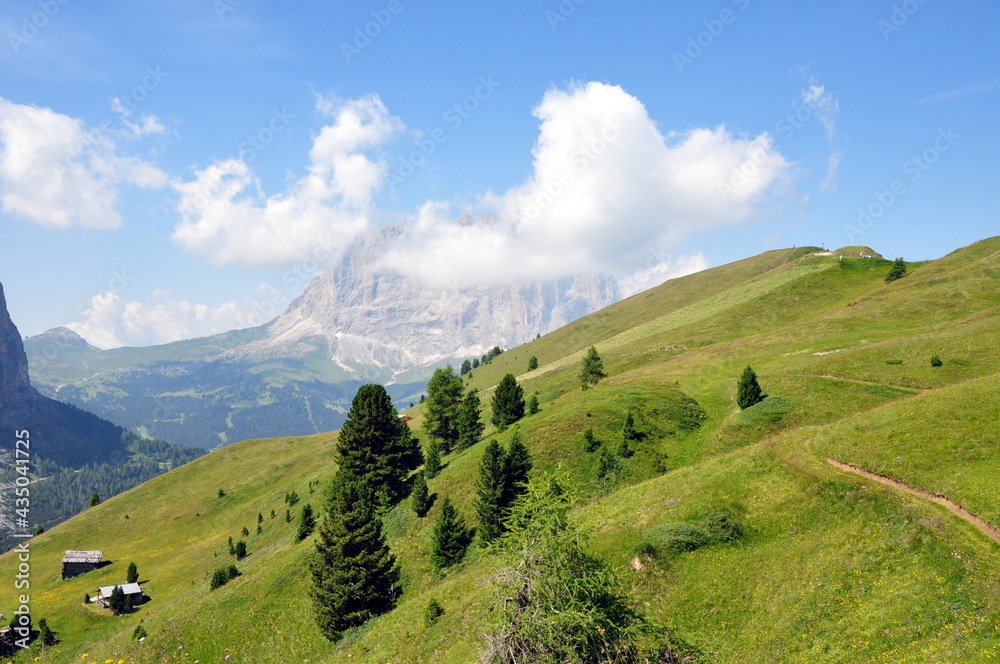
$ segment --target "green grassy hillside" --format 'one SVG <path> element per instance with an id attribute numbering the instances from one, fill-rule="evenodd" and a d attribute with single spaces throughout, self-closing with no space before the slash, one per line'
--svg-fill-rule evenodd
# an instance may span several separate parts
<path id="1" fill-rule="evenodd" d="M 518 425 L 539 469 L 560 468 L 574 479 L 583 498 L 573 517 L 590 532 L 589 550 L 614 567 L 639 608 L 702 651 L 702 661 L 731 663 L 1000 662 L 1000 545 L 937 504 L 833 467 L 830 457 L 948 497 L 995 526 L 1000 526 L 1000 437 L 996 432 L 1000 386 L 1000 238 L 991 238 L 928 264 L 913 264 L 905 279 L 884 283 L 891 261 L 820 254 L 816 248 L 776 251 L 669 282 L 496 358 L 465 379 L 482 393 L 487 421 L 492 387 L 509 371 L 542 406 Z M 321 506 L 323 488 L 335 471 L 333 434 L 233 444 L 108 501 L 31 540 L 31 614 L 48 619 L 61 643 L 12 660 L 50 662 L 479 662 L 496 559 L 475 547 L 459 567 L 441 576 L 430 567 L 431 526 L 440 506 L 418 519 L 405 502 L 388 513 L 384 530 L 403 570 L 404 594 L 398 607 L 335 645 L 324 640 L 309 614 L 307 560 L 313 542 L 293 542 L 297 521 L 285 521 L 286 494 L 294 489 L 302 500 L 290 510 L 295 518 L 304 503 Z M 738 543 L 708 545 L 680 554 L 649 554 L 664 531 L 721 509 L 735 514 L 745 533 Z M 452 498 L 469 523 L 481 444 L 445 457 L 446 469 L 429 483 L 431 493 Z M 82 603 L 84 593 L 123 579 L 128 562 L 135 561 L 150 602 L 119 618 Z M 602 477 L 599 451 L 584 450 L 585 429 L 614 451 L 625 416 L 631 411 L 643 438 Z M 59 580 L 59 561 L 65 549 L 102 549 L 113 564 L 69 581 Z M 244 526 L 250 556 L 236 563 L 243 574 L 214 592 L 208 586 L 212 569 L 232 563 L 226 538 L 241 539 Z M 768 399 L 742 412 L 735 404 L 736 378 L 748 363 L 755 368 Z M 599 348 L 608 377 L 591 390 L 579 390 L 579 361 L 590 344 Z M 422 615 L 431 597 L 445 606 L 441 620 L 427 628 Z M 0 558 L 0 579 L 14 579 L 18 560 L 11 553 Z M 16 606 L 5 592 L 0 609 L 9 618 Z M 149 635 L 142 644 L 129 637 L 140 623 Z M 408 411 L 419 434 L 422 412 L 419 406 Z M 530 356 L 538 357 L 539 369 L 527 371 Z M 485 436 L 510 439 L 489 427 Z"/>

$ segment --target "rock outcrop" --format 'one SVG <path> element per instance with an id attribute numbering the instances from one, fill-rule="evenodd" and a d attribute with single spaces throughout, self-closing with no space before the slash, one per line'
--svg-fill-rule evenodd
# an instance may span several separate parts
<path id="1" fill-rule="evenodd" d="M 27 358 L 21 337 L 8 312 L 2 284 L 0 284 L 0 405 L 23 400 L 26 391 L 30 390 Z"/>

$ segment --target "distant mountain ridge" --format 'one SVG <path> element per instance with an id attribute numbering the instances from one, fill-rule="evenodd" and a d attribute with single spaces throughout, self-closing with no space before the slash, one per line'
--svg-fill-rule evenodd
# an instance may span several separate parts
<path id="1" fill-rule="evenodd" d="M 29 476 L 39 481 L 33 484 L 29 525 L 51 526 L 82 509 L 88 496 L 95 490 L 107 498 L 198 456 L 198 452 L 174 447 L 162 441 L 143 440 L 111 422 L 76 407 L 50 398 L 40 393 L 30 383 L 28 358 L 18 330 L 7 310 L 3 287 L 0 283 L 0 428 L 5 432 L 0 448 L 0 487 L 7 489 L 16 478 L 14 444 L 15 432 L 28 432 L 17 438 L 27 442 L 30 461 L 27 467 Z M 6 549 L 11 543 L 13 500 L 4 500 L 0 505 L 0 549 Z M 94 349 L 70 330 L 56 330 L 45 336 L 81 350 Z"/>
<path id="2" fill-rule="evenodd" d="M 36 381 L 47 395 L 87 408 L 131 430 L 207 449 L 238 440 L 267 436 L 312 434 L 340 428 L 357 386 L 372 381 L 386 384 L 400 408 L 418 399 L 433 368 L 480 356 L 494 346 L 513 348 L 617 301 L 617 281 L 606 277 L 581 277 L 489 287 L 459 289 L 429 285 L 379 268 L 378 261 L 395 242 L 405 241 L 408 226 L 395 224 L 359 239 L 349 248 L 338 265 L 316 274 L 296 300 L 275 319 L 259 327 L 152 347 L 96 350 L 76 335 L 68 335 L 56 328 L 24 342 Z M 461 218 L 457 224 L 492 223 L 489 218 Z"/>

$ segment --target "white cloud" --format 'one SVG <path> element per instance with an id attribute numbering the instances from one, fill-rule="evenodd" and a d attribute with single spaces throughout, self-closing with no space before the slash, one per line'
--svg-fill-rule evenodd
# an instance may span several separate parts
<path id="1" fill-rule="evenodd" d="M 658 254 L 666 253 L 697 232 L 740 223 L 752 219 L 786 181 L 789 163 L 773 149 L 772 137 L 764 133 L 752 139 L 733 135 L 723 127 L 662 134 L 640 102 L 616 86 L 591 83 L 548 92 L 533 114 L 541 120 L 540 134 L 533 151 L 535 171 L 526 182 L 500 195 L 486 194 L 479 204 L 497 211 L 497 223 L 464 225 L 454 224 L 448 203 L 430 202 L 422 207 L 409 237 L 385 256 L 382 265 L 434 283 L 479 285 L 508 282 L 517 279 L 541 279 L 588 273 L 630 274 L 645 263 L 653 246 Z"/>
<path id="2" fill-rule="evenodd" d="M 712 266 L 702 252 L 691 255 L 674 256 L 667 256 L 665 260 L 639 269 L 629 275 L 619 278 L 618 283 L 618 294 L 622 299 L 657 286 L 667 281 L 707 269 Z"/>
<path id="3" fill-rule="evenodd" d="M 137 138 L 141 138 L 146 136 L 160 134 L 165 134 L 169 133 L 169 129 L 161 122 L 157 116 L 149 114 L 144 114 L 138 122 L 133 122 L 128 119 L 132 116 L 132 110 L 127 103 L 123 103 L 120 98 L 114 97 L 111 102 L 111 110 L 116 113 L 121 121 L 126 127 L 130 135 Z"/>
<path id="4" fill-rule="evenodd" d="M 840 110 L 839 102 L 834 94 L 827 91 L 825 86 L 820 84 L 815 77 L 811 76 L 807 78 L 808 87 L 802 91 L 802 102 L 811 108 L 824 127 L 828 140 L 834 140 L 837 136 L 837 130 L 836 123 Z"/>
<path id="5" fill-rule="evenodd" d="M 378 97 L 374 96 L 339 103 L 322 97 L 317 100 L 317 108 L 335 119 L 313 139 L 308 173 L 281 193 L 267 196 L 245 162 L 237 158 L 217 162 L 198 172 L 194 181 L 174 184 L 181 195 L 177 207 L 180 218 L 172 238 L 184 248 L 217 265 L 238 264 L 257 266 L 287 265 L 311 255 L 317 243 L 334 252 L 341 249 L 367 227 L 371 211 L 371 198 L 384 181 L 387 165 L 362 153 L 381 144 L 402 128 L 402 123 L 389 113 Z"/>
<path id="6" fill-rule="evenodd" d="M 114 142 L 108 135 L 95 128 L 88 128 L 82 121 L 46 108 L 17 104 L 0 97 L 0 204 L 4 212 L 12 213 L 44 226 L 63 228 L 78 226 L 97 228 L 118 228 L 122 222 L 117 207 L 119 191 L 124 184 L 153 189 L 166 186 L 167 178 L 161 170 L 141 159 L 120 155 Z"/>
<path id="7" fill-rule="evenodd" d="M 214 306 L 174 299 L 170 291 L 158 290 L 152 293 L 151 302 L 127 301 L 111 290 L 93 296 L 89 305 L 83 312 L 84 320 L 65 325 L 94 345 L 104 349 L 125 346 L 146 346 L 205 336 L 247 327 L 249 321 L 257 321 L 258 306 L 250 300 L 240 303 L 231 300 Z"/>
<path id="8" fill-rule="evenodd" d="M 836 190 L 837 186 L 836 177 L 837 170 L 840 164 L 842 156 L 841 152 L 837 151 L 828 156 L 828 168 L 827 173 L 824 179 L 820 184 L 821 188 L 829 190 Z"/>

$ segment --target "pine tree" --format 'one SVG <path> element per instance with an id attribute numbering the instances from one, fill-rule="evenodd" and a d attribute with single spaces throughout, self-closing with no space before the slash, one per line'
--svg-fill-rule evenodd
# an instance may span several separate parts
<path id="1" fill-rule="evenodd" d="M 580 377 L 582 389 L 586 390 L 593 385 L 596 385 L 602 378 L 606 377 L 603 366 L 603 362 L 595 347 L 591 346 L 588 350 L 581 367 Z"/>
<path id="2" fill-rule="evenodd" d="M 539 400 L 537 396 L 533 394 L 529 400 L 527 407 L 527 411 L 529 415 L 537 414 L 539 411 Z"/>
<path id="3" fill-rule="evenodd" d="M 302 541 L 307 537 L 312 534 L 315 528 L 315 517 L 311 505 L 307 503 L 304 506 L 301 513 L 296 537 L 298 541 Z"/>
<path id="4" fill-rule="evenodd" d="M 503 499 L 503 507 L 505 512 L 509 512 L 518 496 L 523 492 L 529 481 L 529 473 L 532 468 L 532 464 L 530 455 L 522 440 L 520 431 L 515 429 L 511 437 L 505 459 L 505 483 Z"/>
<path id="5" fill-rule="evenodd" d="M 478 532 L 481 544 L 485 546 L 499 538 L 503 531 L 503 520 L 505 516 L 505 492 L 507 488 L 507 474 L 508 470 L 507 455 L 497 440 L 491 440 L 484 449 L 479 466 L 479 473 L 475 485 L 477 497 L 474 505 L 477 513 L 479 524 Z"/>
<path id="6" fill-rule="evenodd" d="M 311 598 L 317 623 L 326 638 L 335 642 L 341 639 L 345 630 L 359 626 L 371 618 L 391 610 L 400 594 L 399 570 L 382 534 L 382 523 L 376 512 L 376 499 L 369 486 L 353 480 L 339 485 L 331 508 L 318 531 L 316 542 L 317 552 L 310 565 L 312 580 Z"/>
<path id="7" fill-rule="evenodd" d="M 528 361 L 528 370 L 531 371 L 538 369 L 538 360 L 536 356 L 531 356 Z"/>
<path id="8" fill-rule="evenodd" d="M 356 394 L 339 436 L 337 447 L 340 465 L 335 483 L 359 481 L 373 488 L 382 503 L 391 504 L 402 498 L 405 492 L 405 478 L 419 463 L 419 449 L 415 447 L 409 428 L 400 419 L 385 388 L 380 385 L 370 384 L 361 387 Z"/>
<path id="9" fill-rule="evenodd" d="M 433 478 L 439 473 L 442 467 L 440 448 L 439 443 L 435 440 L 431 440 L 429 444 L 425 460 L 424 472 L 428 478 Z"/>
<path id="10" fill-rule="evenodd" d="M 135 583 L 139 580 L 139 576 L 136 564 L 134 562 L 130 562 L 127 569 L 126 578 L 126 583 Z"/>
<path id="11" fill-rule="evenodd" d="M 424 472 L 420 471 L 415 476 L 411 493 L 411 506 L 415 514 L 421 518 L 425 516 L 430 506 L 430 500 L 428 488 Z"/>
<path id="12" fill-rule="evenodd" d="M 459 439 L 458 422 L 458 413 L 462 400 L 463 386 L 460 378 L 455 375 L 452 367 L 449 365 L 443 369 L 439 368 L 435 370 L 428 384 L 424 428 L 429 437 L 440 441 L 442 454 L 448 454 Z"/>
<path id="13" fill-rule="evenodd" d="M 439 571 L 452 566 L 460 562 L 464 556 L 471 539 L 471 534 L 464 521 L 448 497 L 443 499 L 441 511 L 434 528 L 431 561 L 432 566 Z"/>
<path id="14" fill-rule="evenodd" d="M 638 433 L 636 429 L 633 414 L 630 412 L 627 414 L 622 427 L 622 437 L 624 441 L 637 440 L 638 438 Z"/>
<path id="15" fill-rule="evenodd" d="M 458 437 L 457 447 L 459 450 L 466 449 L 478 442 L 485 428 L 481 418 L 481 403 L 475 388 L 469 390 L 462 402 L 457 415 Z"/>
<path id="16" fill-rule="evenodd" d="M 99 494 L 95 490 L 91 495 L 88 503 L 90 507 L 94 507 L 98 505 L 101 501 Z"/>
<path id="17" fill-rule="evenodd" d="M 56 644 L 56 638 L 50 627 L 49 627 L 45 618 L 41 618 L 37 624 L 39 633 L 38 636 L 44 646 L 48 647 Z"/>
<path id="18" fill-rule="evenodd" d="M 741 409 L 745 409 L 763 400 L 764 396 L 756 374 L 751 367 L 747 366 L 741 375 L 738 382 L 737 391 L 737 404 Z"/>
<path id="19" fill-rule="evenodd" d="M 108 603 L 109 607 L 114 615 L 121 615 L 127 612 L 128 609 L 126 597 L 120 585 L 116 585 L 113 589 L 109 598 Z"/>
<path id="20" fill-rule="evenodd" d="M 495 390 L 492 402 L 492 422 L 497 428 L 502 430 L 524 417 L 525 405 L 523 390 L 513 375 L 508 373 L 502 379 Z"/>
<path id="21" fill-rule="evenodd" d="M 895 260 L 890 270 L 885 279 L 885 282 L 888 283 L 901 278 L 907 274 L 907 268 L 904 259 L 900 257 Z"/>

